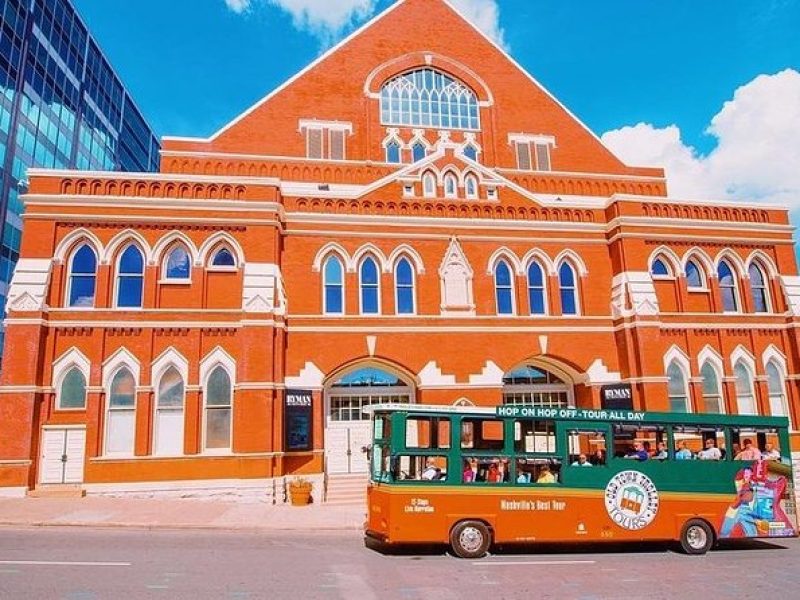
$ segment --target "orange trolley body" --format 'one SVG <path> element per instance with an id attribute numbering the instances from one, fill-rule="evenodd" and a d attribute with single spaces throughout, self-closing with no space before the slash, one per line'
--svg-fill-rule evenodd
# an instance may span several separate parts
<path id="1" fill-rule="evenodd" d="M 680 424 L 675 416 L 637 413 L 634 422 L 620 420 L 614 423 L 575 419 L 574 408 L 569 421 L 559 421 L 557 415 L 551 426 L 538 417 L 552 412 L 518 412 L 503 416 L 471 408 L 471 410 L 376 407 L 371 481 L 368 490 L 367 535 L 389 544 L 444 543 L 464 557 L 482 556 L 492 543 L 578 542 L 577 541 L 679 541 L 686 553 L 701 554 L 711 548 L 717 539 L 796 536 L 792 474 L 789 459 L 737 460 L 729 454 L 721 460 L 676 459 L 676 448 L 697 443 L 697 452 L 702 450 L 703 438 L 691 439 L 693 431 L 715 436 L 720 446 L 748 435 L 771 448 L 789 442 L 784 419 L 719 416 L 709 425 L 709 415 L 682 415 Z M 606 454 L 617 447 L 621 440 L 630 441 L 630 433 L 645 439 L 649 432 L 662 432 L 666 458 L 610 456 L 601 464 L 588 465 L 579 457 L 591 450 L 580 436 L 592 434 L 591 443 L 604 444 Z M 492 424 L 497 428 L 494 447 L 488 453 L 475 443 L 476 436 L 465 434 L 468 429 Z M 553 438 L 545 442 L 521 446 L 528 424 L 525 420 L 529 413 L 538 428 Z M 462 438 L 472 437 L 471 447 L 463 447 Z M 501 477 L 492 472 L 498 467 L 507 470 Z M 531 471 L 542 483 L 530 479 Z"/>

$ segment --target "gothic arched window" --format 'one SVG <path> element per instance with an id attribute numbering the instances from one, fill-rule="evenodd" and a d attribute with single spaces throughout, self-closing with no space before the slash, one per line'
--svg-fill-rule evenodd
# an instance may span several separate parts
<path id="1" fill-rule="evenodd" d="M 73 254 L 70 269 L 68 304 L 70 308 L 89 308 L 94 307 L 96 282 L 97 258 L 92 248 L 85 243 Z"/>
<path id="2" fill-rule="evenodd" d="M 749 274 L 754 311 L 757 313 L 765 313 L 769 312 L 769 297 L 767 283 L 763 270 L 755 263 L 749 267 Z"/>
<path id="3" fill-rule="evenodd" d="M 140 250 L 135 245 L 129 245 L 119 259 L 117 275 L 117 299 L 116 306 L 122 308 L 142 308 L 143 296 L 144 268 L 144 259 Z"/>
<path id="4" fill-rule="evenodd" d="M 445 74 L 426 67 L 397 76 L 384 85 L 381 91 L 381 121 L 386 125 L 460 129 L 465 130 L 478 130 L 480 126 L 478 100 L 474 92 L 460 82 Z"/>
<path id="5" fill-rule="evenodd" d="M 737 279 L 733 270 L 727 262 L 722 261 L 718 268 L 718 277 L 724 312 L 738 312 L 737 285 Z"/>

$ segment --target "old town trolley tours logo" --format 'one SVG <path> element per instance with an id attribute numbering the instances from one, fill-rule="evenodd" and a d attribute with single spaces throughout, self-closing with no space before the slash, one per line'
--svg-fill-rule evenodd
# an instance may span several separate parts
<path id="1" fill-rule="evenodd" d="M 605 490 L 605 506 L 610 517 L 618 525 L 629 530 L 639 530 L 645 528 L 654 520 L 659 508 L 659 497 L 658 492 L 652 480 L 641 472 L 629 470 L 618 473 L 610 480 Z"/>

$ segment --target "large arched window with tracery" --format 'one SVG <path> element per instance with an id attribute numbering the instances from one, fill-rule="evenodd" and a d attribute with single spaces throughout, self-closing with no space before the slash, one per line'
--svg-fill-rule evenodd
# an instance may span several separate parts
<path id="1" fill-rule="evenodd" d="M 413 126 L 422 126 L 468 130 L 478 130 L 480 126 L 478 100 L 474 92 L 462 83 L 443 73 L 429 68 L 424 68 L 405 73 L 392 79 L 383 86 L 381 93 L 381 122 L 386 125 Z"/>

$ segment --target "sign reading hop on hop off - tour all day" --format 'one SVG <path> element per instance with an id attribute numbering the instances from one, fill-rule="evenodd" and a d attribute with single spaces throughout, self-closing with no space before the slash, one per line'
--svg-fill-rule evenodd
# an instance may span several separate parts
<path id="1" fill-rule="evenodd" d="M 309 451 L 313 449 L 313 396 L 311 390 L 296 390 L 286 389 L 284 416 L 285 446 L 287 451 Z"/>

